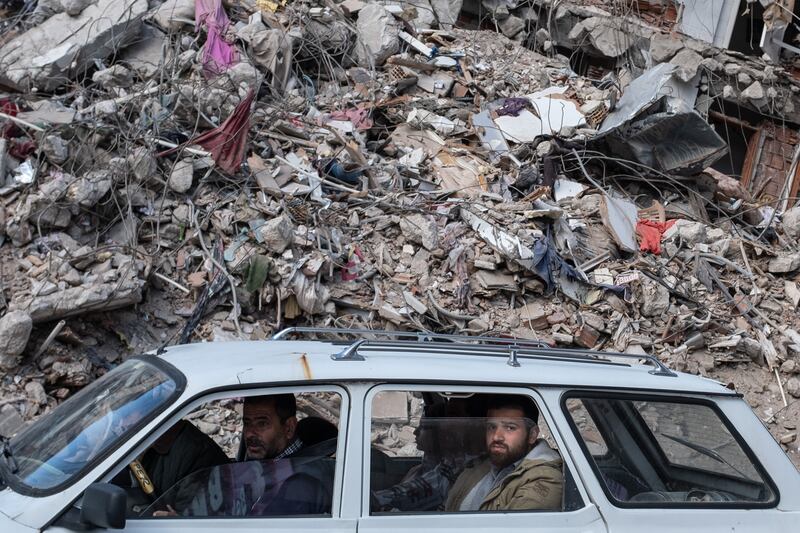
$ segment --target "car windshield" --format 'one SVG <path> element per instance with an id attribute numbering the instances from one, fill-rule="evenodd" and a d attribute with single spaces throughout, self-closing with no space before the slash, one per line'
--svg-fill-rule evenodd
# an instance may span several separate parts
<path id="1" fill-rule="evenodd" d="M 103 455 L 126 437 L 126 433 L 177 396 L 177 384 L 169 375 L 150 363 L 138 359 L 127 361 L 97 380 L 17 435 L 10 443 L 16 467 L 12 473 L 29 488 L 47 490 L 67 483 L 86 466 Z"/>

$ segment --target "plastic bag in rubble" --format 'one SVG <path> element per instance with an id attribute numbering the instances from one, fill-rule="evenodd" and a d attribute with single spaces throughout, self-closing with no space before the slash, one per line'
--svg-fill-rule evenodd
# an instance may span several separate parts
<path id="1" fill-rule="evenodd" d="M 291 286 L 294 291 L 297 302 L 300 308 L 305 312 L 309 314 L 318 314 L 323 312 L 324 308 L 330 297 L 330 292 L 327 287 L 307 277 L 302 272 L 296 271 L 292 279 Z"/>

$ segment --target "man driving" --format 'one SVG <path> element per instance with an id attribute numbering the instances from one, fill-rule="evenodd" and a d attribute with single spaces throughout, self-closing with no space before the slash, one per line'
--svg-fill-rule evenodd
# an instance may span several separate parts
<path id="1" fill-rule="evenodd" d="M 539 439 L 538 410 L 532 400 L 524 396 L 496 395 L 489 400 L 486 416 L 485 444 L 488 457 L 475 465 L 464 470 L 450 490 L 445 506 L 445 511 L 538 510 L 560 510 L 563 485 L 561 458 L 543 439 Z"/>

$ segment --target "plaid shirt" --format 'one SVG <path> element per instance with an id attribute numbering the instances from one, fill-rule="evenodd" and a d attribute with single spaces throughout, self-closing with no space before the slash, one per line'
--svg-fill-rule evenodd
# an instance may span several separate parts
<path id="1" fill-rule="evenodd" d="M 472 457 L 463 457 L 458 459 L 450 458 L 444 459 L 433 467 L 428 466 L 426 470 L 420 472 L 412 478 L 386 489 L 372 492 L 373 511 L 386 511 L 396 509 L 402 511 L 429 511 L 442 509 L 448 492 L 455 480 L 469 462 Z"/>
<path id="2" fill-rule="evenodd" d="M 277 460 L 287 458 L 293 455 L 303 448 L 304 444 L 299 438 L 295 438 L 289 446 L 276 456 L 272 460 Z"/>

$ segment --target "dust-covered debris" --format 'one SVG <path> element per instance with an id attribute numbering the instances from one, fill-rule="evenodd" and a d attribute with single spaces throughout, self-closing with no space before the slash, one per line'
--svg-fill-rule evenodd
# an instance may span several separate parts
<path id="1" fill-rule="evenodd" d="M 287 325 L 389 328 L 536 338 L 556 346 L 653 354 L 676 368 L 735 384 L 798 463 L 797 428 L 790 422 L 800 369 L 800 229 L 798 225 L 800 89 L 794 52 L 769 40 L 731 38 L 738 27 L 713 31 L 644 4 L 622 16 L 614 2 L 599 0 L 552 2 L 421 1 L 407 2 L 286 2 L 260 11 L 261 2 L 221 2 L 216 23 L 191 0 L 100 2 L 0 2 L 0 117 L 0 364 L 11 369 L 4 378 L 0 430 L 14 432 L 126 357 L 180 340 L 261 339 Z M 211 413 L 200 429 L 219 437 L 233 422 L 230 413 Z M 407 436 L 397 426 L 381 438 L 402 448 Z"/>

